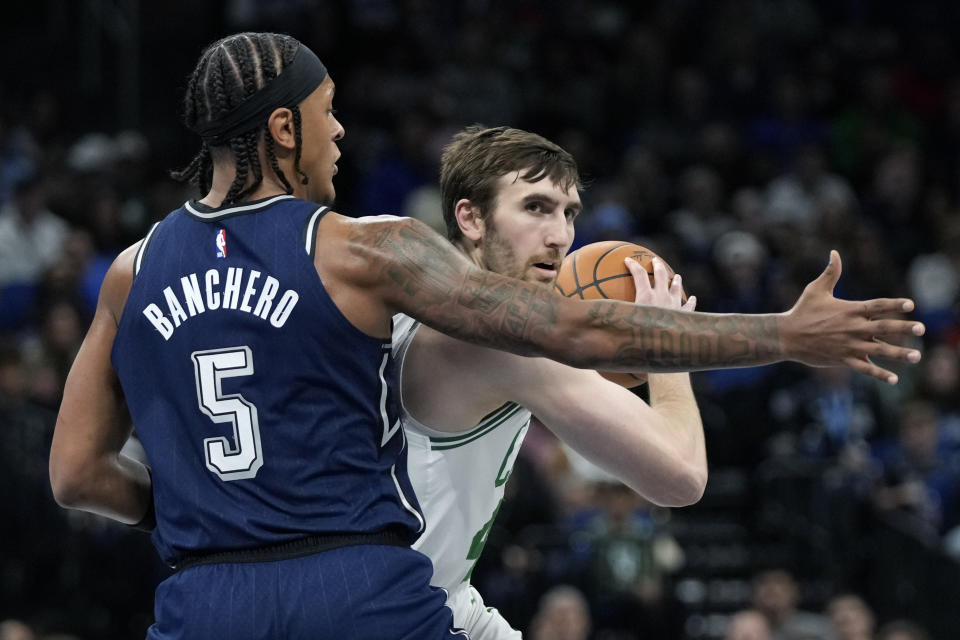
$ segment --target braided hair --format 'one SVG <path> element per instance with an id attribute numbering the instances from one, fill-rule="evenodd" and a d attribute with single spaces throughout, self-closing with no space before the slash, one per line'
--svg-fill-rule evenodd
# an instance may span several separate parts
<path id="1" fill-rule="evenodd" d="M 184 99 L 184 123 L 191 131 L 198 123 L 216 121 L 277 76 L 293 59 L 300 43 L 295 39 L 282 34 L 246 32 L 229 36 L 210 45 L 202 54 L 189 79 Z M 260 134 L 265 133 L 265 150 L 272 169 L 289 195 L 294 190 L 278 163 L 272 139 L 265 121 L 261 126 L 214 145 L 205 139 L 199 152 L 183 170 L 170 172 L 174 180 L 194 182 L 203 196 L 209 192 L 212 183 L 214 154 L 231 153 L 236 165 L 236 176 L 222 204 L 240 203 L 261 185 L 263 176 L 258 150 Z M 302 143 L 300 111 L 298 105 L 288 107 L 292 110 L 295 138 L 295 168 L 304 185 L 308 177 L 300 168 Z M 252 172 L 254 181 L 245 188 L 248 177 Z"/>

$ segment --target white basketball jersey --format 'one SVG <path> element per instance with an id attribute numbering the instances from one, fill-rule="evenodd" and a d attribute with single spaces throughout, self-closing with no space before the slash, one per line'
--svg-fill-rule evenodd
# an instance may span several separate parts
<path id="1" fill-rule="evenodd" d="M 431 584 L 452 592 L 467 585 L 474 566 L 482 551 L 504 495 L 504 486 L 509 477 L 527 431 L 531 415 L 529 411 L 510 401 L 487 415 L 477 424 L 459 433 L 440 432 L 423 425 L 410 416 L 405 407 L 401 407 L 401 421 L 409 444 L 408 459 L 408 474 L 425 519 L 425 530 L 413 546 L 431 559 L 435 568 Z M 394 318 L 393 347 L 400 378 L 407 349 L 420 323 L 402 314 Z"/>

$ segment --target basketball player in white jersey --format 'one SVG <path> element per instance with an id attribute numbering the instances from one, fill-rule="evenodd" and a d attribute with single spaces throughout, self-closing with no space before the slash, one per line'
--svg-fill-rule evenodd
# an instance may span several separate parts
<path id="1" fill-rule="evenodd" d="M 446 588 L 456 625 L 467 630 L 472 640 L 502 640 L 522 637 L 495 609 L 486 607 L 469 579 L 495 518 L 532 413 L 573 448 L 659 506 L 685 506 L 700 499 L 708 477 L 704 435 L 698 410 L 687 373 L 649 374 L 650 404 L 595 372 L 570 367 L 542 358 L 527 358 L 458 341 L 401 315 L 395 317 L 394 352 L 399 362 L 403 426 L 409 442 L 408 472 L 425 517 L 426 529 L 414 546 L 431 558 L 434 566 L 432 585 Z M 516 129 L 471 127 L 457 135 L 442 157 L 441 190 L 448 237 L 479 267 L 551 287 L 574 237 L 573 221 L 581 209 L 577 168 L 570 154 L 540 136 Z M 680 277 L 670 279 L 662 262 L 655 261 L 653 288 L 645 271 L 635 262 L 627 261 L 637 285 L 637 303 L 694 310 L 695 297 L 681 305 Z"/>

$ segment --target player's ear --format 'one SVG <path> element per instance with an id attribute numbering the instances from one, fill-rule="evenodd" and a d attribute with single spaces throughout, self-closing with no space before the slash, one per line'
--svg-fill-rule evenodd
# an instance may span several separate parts
<path id="1" fill-rule="evenodd" d="M 481 214 L 480 209 L 469 200 L 464 198 L 459 200 L 455 206 L 455 215 L 459 227 L 464 236 L 468 239 L 476 243 L 482 239 L 484 233 L 485 227 Z"/>
<path id="2" fill-rule="evenodd" d="M 270 115 L 267 122 L 267 126 L 268 134 L 272 136 L 275 144 L 275 148 L 279 151 L 283 149 L 290 151 L 294 151 L 296 144 L 296 140 L 294 127 L 293 112 L 288 108 L 277 108 Z"/>

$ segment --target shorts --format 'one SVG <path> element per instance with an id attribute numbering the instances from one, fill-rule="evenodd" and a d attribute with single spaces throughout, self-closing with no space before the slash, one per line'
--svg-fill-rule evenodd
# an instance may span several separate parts
<path id="1" fill-rule="evenodd" d="M 454 624 L 466 631 L 470 640 L 522 640 L 522 634 L 511 626 L 495 608 L 485 606 L 481 594 L 471 585 L 467 584 L 458 588 L 447 596 L 447 604 L 453 610 Z"/>
<path id="2" fill-rule="evenodd" d="M 182 640 L 224 638 L 235 640 L 273 639 L 298 640 L 449 640 L 467 635 L 453 627 L 452 611 L 445 604 L 445 591 L 429 586 L 433 566 L 425 555 L 406 547 L 383 545 L 360 545 L 343 547 L 296 558 L 264 562 L 206 564 L 181 570 L 158 585 L 155 600 L 155 624 L 148 629 L 147 640 Z"/>

